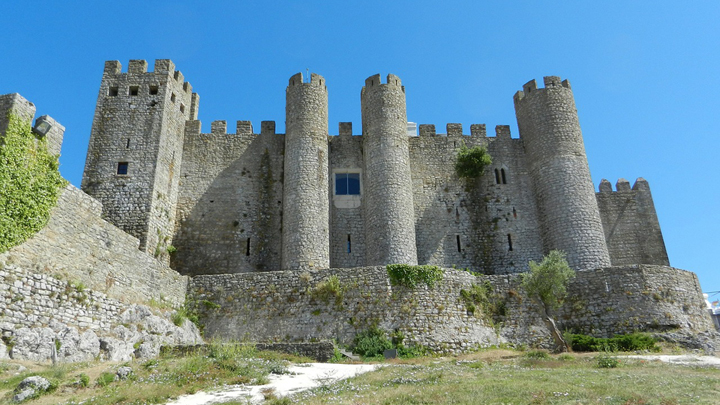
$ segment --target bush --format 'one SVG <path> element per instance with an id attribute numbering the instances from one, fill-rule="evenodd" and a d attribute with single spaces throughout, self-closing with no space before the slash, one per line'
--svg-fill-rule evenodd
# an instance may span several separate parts
<path id="1" fill-rule="evenodd" d="M 393 348 L 393 344 L 387 337 L 385 331 L 376 326 L 371 326 L 370 328 L 356 335 L 353 342 L 353 352 L 357 353 L 365 357 L 374 357 L 383 356 L 384 351 Z"/>
<path id="2" fill-rule="evenodd" d="M 58 158 L 48 153 L 44 138 L 36 141 L 29 123 L 10 113 L 8 128 L 0 146 L 0 253 L 23 242 L 43 228 L 49 219 L 51 209 L 56 205 L 61 189 L 67 182 L 60 176 Z"/>
<path id="3" fill-rule="evenodd" d="M 433 288 L 436 284 L 442 280 L 444 271 L 437 266 L 424 265 L 391 264 L 386 266 L 386 269 L 392 285 L 402 285 L 410 288 L 414 288 L 420 283 L 426 284 L 429 288 Z"/>
<path id="4" fill-rule="evenodd" d="M 538 350 L 532 350 L 524 354 L 524 358 L 525 357 L 529 359 L 540 360 L 545 360 L 550 358 L 550 356 L 546 351 Z"/>
<path id="5" fill-rule="evenodd" d="M 104 372 L 96 379 L 96 384 L 101 387 L 105 387 L 107 386 L 115 381 L 115 374 L 108 372 Z"/>
<path id="6" fill-rule="evenodd" d="M 84 388 L 89 386 L 90 380 L 89 376 L 86 374 L 82 373 L 79 377 L 79 382 L 81 387 L 85 387 Z"/>
<path id="7" fill-rule="evenodd" d="M 601 353 L 596 356 L 597 366 L 600 368 L 616 368 L 619 364 L 619 360 L 612 356 L 607 353 Z"/>
<path id="8" fill-rule="evenodd" d="M 570 334 L 571 340 L 571 346 L 574 351 L 583 351 L 587 352 L 600 351 L 628 351 L 645 350 L 656 351 L 660 349 L 656 346 L 657 340 L 649 335 L 642 333 L 634 333 L 625 335 L 616 335 L 612 338 L 596 338 L 591 336 L 580 334 Z"/>
<path id="9" fill-rule="evenodd" d="M 327 305 L 332 299 L 337 306 L 341 305 L 347 287 L 341 283 L 337 275 L 332 275 L 317 284 L 311 292 L 311 297 L 321 301 Z"/>
<path id="10" fill-rule="evenodd" d="M 488 153 L 486 147 L 482 146 L 476 146 L 469 149 L 464 143 L 458 153 L 455 168 L 457 175 L 462 178 L 476 178 L 482 176 L 486 167 L 492 164 L 492 158 Z"/>

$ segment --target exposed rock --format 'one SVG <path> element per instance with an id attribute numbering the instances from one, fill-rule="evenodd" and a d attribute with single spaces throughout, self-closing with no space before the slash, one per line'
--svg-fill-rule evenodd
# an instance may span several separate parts
<path id="1" fill-rule="evenodd" d="M 132 368 L 130 367 L 124 366 L 126 367 L 121 367 L 117 370 L 115 379 L 118 380 L 126 380 L 133 372 Z"/>
<path id="2" fill-rule="evenodd" d="M 0 341 L 0 360 L 8 358 L 7 348 L 3 341 L 1 339 Z"/>
<path id="3" fill-rule="evenodd" d="M 100 343 L 96 334 L 91 330 L 86 331 L 81 334 L 74 328 L 66 327 L 56 335 L 59 343 L 58 360 L 62 362 L 77 362 L 91 360 L 99 355 Z"/>
<path id="4" fill-rule="evenodd" d="M 16 387 L 15 392 L 16 393 L 13 397 L 13 401 L 18 402 L 22 402 L 40 393 L 47 391 L 52 386 L 49 380 L 39 376 L 32 376 L 25 379 Z"/>
<path id="5" fill-rule="evenodd" d="M 102 360 L 118 362 L 124 362 L 132 360 L 134 352 L 133 342 L 130 342 L 110 337 L 103 337 L 99 339 L 100 347 L 100 356 Z"/>
<path id="6" fill-rule="evenodd" d="M 21 328 L 16 330 L 13 339 L 14 345 L 10 351 L 10 357 L 17 360 L 46 361 L 51 358 L 55 345 L 54 341 L 55 337 L 55 332 L 49 328 Z"/>

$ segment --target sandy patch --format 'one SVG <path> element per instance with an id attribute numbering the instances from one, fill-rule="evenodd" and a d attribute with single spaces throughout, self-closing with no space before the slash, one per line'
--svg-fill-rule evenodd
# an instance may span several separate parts
<path id="1" fill-rule="evenodd" d="M 263 392 L 272 389 L 277 397 L 281 397 L 298 392 L 358 375 L 375 369 L 381 365 L 357 364 L 306 363 L 289 367 L 290 374 L 276 375 L 269 375 L 270 383 L 265 385 L 253 386 L 239 385 L 226 387 L 214 392 L 200 392 L 190 395 L 184 395 L 173 401 L 167 405 L 197 405 L 214 404 L 234 400 L 246 400 L 250 403 L 262 403 L 264 399 Z"/>
<path id="2" fill-rule="evenodd" d="M 720 358 L 713 356 L 687 355 L 628 355 L 626 356 L 617 356 L 620 357 L 633 358 L 637 359 L 652 360 L 658 360 L 667 363 L 674 364 L 698 366 L 707 366 L 720 368 Z"/>

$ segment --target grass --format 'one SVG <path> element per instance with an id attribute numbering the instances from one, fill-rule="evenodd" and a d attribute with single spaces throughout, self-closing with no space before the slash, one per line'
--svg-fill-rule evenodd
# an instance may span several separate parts
<path id="1" fill-rule="evenodd" d="M 720 369 L 670 365 L 648 360 L 623 358 L 615 353 L 602 354 L 619 362 L 615 368 L 603 368 L 598 362 L 598 353 L 580 353 L 552 355 L 542 351 L 519 351 L 492 349 L 455 357 L 423 357 L 405 360 L 394 359 L 378 370 L 336 383 L 324 385 L 288 398 L 277 398 L 274 391 L 265 390 L 266 404 L 344 404 L 442 404 L 447 403 L 570 404 L 655 404 L 716 403 L 720 392 Z M 58 380 L 60 384 L 57 391 L 25 403 L 34 405 L 57 404 L 121 404 L 162 403 L 180 395 L 223 385 L 240 383 L 259 384 L 267 382 L 270 373 L 285 373 L 289 361 L 304 362 L 310 359 L 270 352 L 260 352 L 248 344 L 212 345 L 207 352 L 183 357 L 167 357 L 129 364 L 134 372 L 127 381 L 108 381 L 104 387 L 97 384 L 105 373 L 112 373 L 123 364 L 91 363 L 40 368 L 32 363 L 24 364 L 30 369 L 17 376 L 13 375 L 14 367 L 0 367 L 0 404 L 9 400 L 9 392 L 25 377 L 38 374 Z M 82 387 L 82 375 L 89 381 L 89 387 Z"/>
<path id="2" fill-rule="evenodd" d="M 257 351 L 253 345 L 236 344 L 211 344 L 206 352 L 185 356 L 169 356 L 151 360 L 119 364 L 93 362 L 53 367 L 27 362 L 22 364 L 29 369 L 15 376 L 16 367 L 2 367 L 0 375 L 0 403 L 10 403 L 13 389 L 25 378 L 35 374 L 58 381 L 59 387 L 55 392 L 24 403 L 33 405 L 58 404 L 115 404 L 166 403 L 170 398 L 228 384 L 243 384 L 260 385 L 268 383 L 268 375 L 286 373 L 289 362 L 308 362 L 312 359 L 267 351 Z M 120 366 L 131 366 L 134 372 L 124 381 L 114 381 L 115 373 Z"/>
<path id="3" fill-rule="evenodd" d="M 720 393 L 720 369 L 675 366 L 654 362 L 619 358 L 618 368 L 599 368 L 596 354 L 552 355 L 546 357 L 535 352 L 529 356 L 519 352 L 493 350 L 457 357 L 440 359 L 426 358 L 422 362 L 413 364 L 398 362 L 374 372 L 295 395 L 291 399 L 292 403 L 311 404 L 442 404 L 446 403 L 509 404 L 673 404 L 700 403 L 715 404 Z"/>

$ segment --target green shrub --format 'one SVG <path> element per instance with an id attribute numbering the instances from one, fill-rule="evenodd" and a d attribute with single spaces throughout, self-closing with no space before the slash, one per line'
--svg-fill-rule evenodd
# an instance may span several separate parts
<path id="1" fill-rule="evenodd" d="M 436 266 L 424 265 L 391 264 L 386 266 L 386 269 L 392 285 L 402 285 L 411 288 L 415 288 L 418 284 L 423 283 L 432 288 L 443 279 L 443 270 Z"/>
<path id="2" fill-rule="evenodd" d="M 574 351 L 586 352 L 599 351 L 628 351 L 645 350 L 656 351 L 660 349 L 656 346 L 657 340 L 648 334 L 640 333 L 635 333 L 624 335 L 616 335 L 612 338 L 596 338 L 591 336 L 580 334 L 570 334 L 571 340 L 571 346 Z"/>
<path id="3" fill-rule="evenodd" d="M 56 205 L 61 189 L 67 182 L 60 176 L 58 158 L 48 153 L 45 139 L 36 140 L 29 123 L 10 113 L 8 128 L 0 146 L 0 253 L 23 242 L 43 228 L 49 219 L 51 209 Z"/>
<path id="4" fill-rule="evenodd" d="M 82 373 L 81 375 L 80 373 L 79 380 L 80 386 L 85 388 L 89 386 L 90 380 L 89 376 L 86 374 Z"/>
<path id="5" fill-rule="evenodd" d="M 371 327 L 355 336 L 353 343 L 353 352 L 357 353 L 365 357 L 374 357 L 383 356 L 383 352 L 393 348 L 393 344 L 387 337 L 386 332 L 376 326 L 371 326 Z"/>
<path id="6" fill-rule="evenodd" d="M 332 299 L 337 306 L 341 305 L 347 287 L 342 284 L 337 276 L 338 275 L 332 275 L 317 284 L 311 292 L 312 298 L 317 299 L 328 305 Z"/>
<path id="7" fill-rule="evenodd" d="M 525 353 L 524 356 L 525 357 L 529 359 L 540 360 L 545 360 L 550 358 L 550 356 L 546 351 L 538 350 L 533 350 Z"/>
<path id="8" fill-rule="evenodd" d="M 103 372 L 97 379 L 95 384 L 101 387 L 105 387 L 114 382 L 115 380 L 115 374 L 114 374 L 110 372 Z"/>
<path id="9" fill-rule="evenodd" d="M 603 352 L 596 356 L 597 366 L 600 368 L 615 368 L 619 366 L 619 361 L 614 357 L 607 353 Z"/>
<path id="10" fill-rule="evenodd" d="M 477 146 L 469 148 L 463 143 L 458 153 L 455 168 L 457 175 L 462 178 L 476 178 L 482 176 L 486 167 L 492 164 L 492 158 L 488 153 L 486 147 L 482 146 Z"/>

